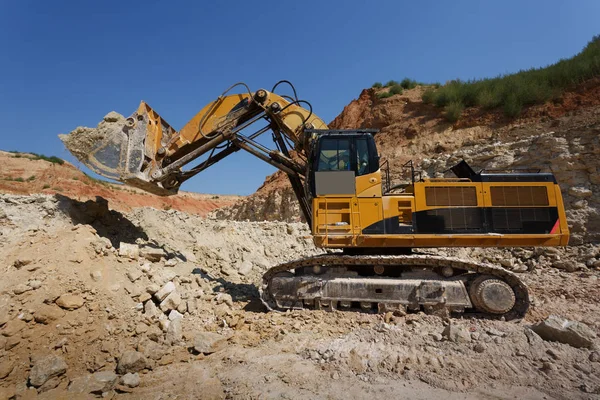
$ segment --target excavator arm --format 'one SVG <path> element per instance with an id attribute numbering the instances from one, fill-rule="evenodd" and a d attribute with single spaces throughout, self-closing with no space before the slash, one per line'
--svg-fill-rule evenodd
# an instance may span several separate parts
<path id="1" fill-rule="evenodd" d="M 303 183 L 307 168 L 306 161 L 312 135 L 304 130 L 317 129 L 327 129 L 327 125 L 317 116 L 313 114 L 311 104 L 297 98 L 295 88 L 287 81 L 280 81 L 269 91 L 262 89 L 253 92 L 243 83 L 234 84 L 215 100 L 204 107 L 178 132 L 144 101 L 129 118 L 121 119 L 109 113 L 96 129 L 79 128 L 68 135 L 61 135 L 61 139 L 69 150 L 83 163 L 98 174 L 114 179 L 159 195 L 171 195 L 176 193 L 183 182 L 240 149 L 244 150 L 285 172 L 289 177 L 307 222 L 311 220 L 310 200 Z M 270 131 L 276 148 L 267 147 L 257 141 L 258 137 Z M 274 92 L 280 84 L 288 84 L 293 90 L 293 97 L 278 94 Z M 202 162 L 184 171 L 185 166 L 203 156 Z M 238 94 L 229 94 L 235 87 L 245 87 L 245 91 Z"/>

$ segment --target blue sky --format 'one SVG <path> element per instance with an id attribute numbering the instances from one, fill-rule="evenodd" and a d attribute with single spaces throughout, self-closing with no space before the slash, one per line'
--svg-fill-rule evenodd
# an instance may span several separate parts
<path id="1" fill-rule="evenodd" d="M 297 87 L 300 97 L 311 102 L 317 115 L 330 122 L 363 89 L 375 82 L 408 77 L 422 81 L 480 78 L 546 65 L 578 53 L 594 35 L 600 34 L 600 1 L 405 1 L 217 1 L 56 1 L 0 0 L 0 149 L 36 152 L 60 157 L 75 162 L 56 136 L 80 125 L 95 126 L 107 112 L 114 110 L 127 116 L 135 110 L 142 99 L 146 101 L 177 129 L 233 82 L 244 81 L 254 90 L 263 87 L 269 89 L 279 79 L 290 79 Z M 184 184 L 183 189 L 206 193 L 251 194 L 274 169 L 265 163 L 240 151 Z"/>

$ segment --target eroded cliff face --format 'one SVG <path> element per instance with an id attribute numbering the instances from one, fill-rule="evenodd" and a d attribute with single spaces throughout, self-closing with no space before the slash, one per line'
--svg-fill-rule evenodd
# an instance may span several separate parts
<path id="1" fill-rule="evenodd" d="M 572 235 L 572 244 L 600 241 L 600 223 L 598 194 L 600 196 L 600 146 L 598 136 L 600 132 L 600 97 L 594 102 L 594 94 L 600 90 L 600 82 L 596 80 L 584 84 L 557 101 L 527 109 L 520 119 L 507 121 L 498 113 L 485 114 L 479 110 L 468 110 L 464 119 L 453 125 L 443 120 L 438 109 L 419 100 L 424 89 L 420 87 L 386 99 L 378 99 L 376 89 L 364 89 L 358 99 L 353 100 L 329 125 L 335 129 L 366 128 L 377 128 L 376 141 L 382 160 L 389 160 L 392 180 L 397 183 L 403 179 L 402 165 L 411 159 L 428 176 L 440 175 L 463 158 L 475 169 L 498 169 L 537 168 L 555 173 L 562 190 Z M 296 221 L 300 219 L 298 204 L 284 174 L 277 173 L 270 176 L 256 193 L 228 208 L 218 211 L 218 217 L 242 220 L 273 220 Z"/>

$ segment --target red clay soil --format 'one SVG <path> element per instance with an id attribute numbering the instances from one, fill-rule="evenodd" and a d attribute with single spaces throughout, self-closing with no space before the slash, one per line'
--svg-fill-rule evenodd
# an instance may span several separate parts
<path id="1" fill-rule="evenodd" d="M 12 153 L 0 151 L 0 162 L 3 167 L 0 173 L 0 193 L 25 194 L 34 194 L 38 193 L 63 195 L 81 201 L 92 200 L 99 196 L 108 200 L 110 208 L 120 211 L 129 211 L 134 208 L 141 207 L 151 207 L 159 209 L 173 209 L 203 216 L 217 208 L 231 205 L 242 198 L 241 196 L 222 196 L 181 192 L 177 195 L 166 197 L 157 196 L 132 187 L 95 180 L 84 174 L 73 165 L 67 162 L 61 165 L 43 160 L 35 160 L 34 156 L 24 153 Z"/>

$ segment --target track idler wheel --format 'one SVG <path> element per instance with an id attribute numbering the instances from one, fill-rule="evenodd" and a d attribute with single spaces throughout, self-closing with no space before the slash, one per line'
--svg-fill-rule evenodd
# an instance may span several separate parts
<path id="1" fill-rule="evenodd" d="M 469 295 L 474 306 L 477 310 L 493 314 L 504 314 L 510 311 L 515 305 L 516 299 L 514 291 L 509 284 L 497 278 L 490 275 L 484 275 L 475 279 L 471 284 L 469 288 Z"/>

